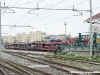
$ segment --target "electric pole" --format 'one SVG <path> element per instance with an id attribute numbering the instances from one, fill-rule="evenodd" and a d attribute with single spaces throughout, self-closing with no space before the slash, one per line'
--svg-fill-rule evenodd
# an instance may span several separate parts
<path id="1" fill-rule="evenodd" d="M 1 1 L 0 3 L 0 55 L 1 53 L 2 44 L 1 37 Z"/>
<path id="2" fill-rule="evenodd" d="M 93 38 L 92 31 L 92 0 L 90 0 L 90 57 L 94 56 L 93 55 L 92 44 L 92 36 Z"/>

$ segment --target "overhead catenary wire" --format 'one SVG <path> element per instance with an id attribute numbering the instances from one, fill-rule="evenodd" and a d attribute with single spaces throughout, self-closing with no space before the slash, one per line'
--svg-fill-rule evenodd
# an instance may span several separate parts
<path id="1" fill-rule="evenodd" d="M 20 6 L 30 4 L 36 3 L 40 0 L 37 1 L 27 2 L 26 3 L 16 4 L 14 6 L 18 5 L 22 5 Z M 11 4 L 11 6 L 12 6 L 12 5 Z"/>
<path id="2" fill-rule="evenodd" d="M 91 10 L 95 10 L 100 8 L 100 7 L 95 7 L 97 8 L 94 8 Z"/>
<path id="3" fill-rule="evenodd" d="M 50 7 L 51 6 L 52 7 L 56 6 L 57 4 L 62 3 L 63 1 L 65 1 L 65 0 L 61 0 L 60 2 L 55 3 L 51 5 L 49 5 L 44 7 Z M 25 23 L 24 23 L 25 24 L 38 17 L 42 14 L 48 10 L 45 10 L 34 18 L 32 18 Z M 46 17 L 48 17 L 47 15 Z M 43 18 L 41 18 L 42 20 Z M 66 0 L 67 1 L 67 0 Z M 52 15 L 52 14 L 51 14 Z M 40 19 L 39 20 L 40 20 Z"/>
<path id="4" fill-rule="evenodd" d="M 60 3 L 61 2 L 65 1 L 63 0 L 61 1 L 56 3 L 51 6 L 54 6 Z M 46 5 L 46 7 L 47 7 L 47 6 Z M 49 7 L 49 6 L 48 5 L 48 7 Z M 43 12 L 42 11 L 42 13 L 43 13 Z M 11 28 L 11 27 L 10 26 L 10 28 Z"/>
<path id="5" fill-rule="evenodd" d="M 18 0 L 17 2 L 10 6 L 13 6 L 20 2 L 22 0 Z"/>
<path id="6" fill-rule="evenodd" d="M 33 28 L 36 28 L 41 27 L 47 25 L 57 22 L 67 19 L 74 17 L 75 16 L 68 16 L 70 17 L 63 18 L 52 22 L 41 25 L 40 25 L 36 27 Z"/>
<path id="7" fill-rule="evenodd" d="M 21 18 L 17 21 L 16 20 L 15 24 L 20 21 L 28 15 L 28 13 L 26 14 Z M 10 29 L 13 27 L 10 27 L 6 32 Z M 43 0 L 39 2 L 40 4 Z M 18 0 L 17 4 L 19 2 Z M 33 28 L 32 26 L 31 28 Z M 38 0 L 38 1 L 39 1 L 40 0 Z M 14 6 L 14 5 L 13 4 L 13 6 Z M 18 27 L 17 26 L 17 28 L 18 28 Z"/>
<path id="8" fill-rule="evenodd" d="M 9 19 L 6 17 L 2 17 L 10 23 L 13 24 L 13 22 Z M 14 20 L 14 22 L 15 22 L 15 21 Z"/>
<path id="9" fill-rule="evenodd" d="M 21 18 L 17 21 L 13 21 L 15 22 L 15 24 L 22 20 L 24 18 L 28 15 L 28 13 L 26 14 Z M 4 32 L 6 32 L 10 29 L 11 29 L 14 24 L 13 25 L 8 25 L 8 28 L 10 26 L 10 28 L 9 29 Z M 12 20 L 12 19 L 11 18 L 11 20 Z M 2 26 L 3 26 L 3 25 L 2 24 Z M 7 25 L 6 24 L 6 26 L 7 26 Z"/>
<path id="10" fill-rule="evenodd" d="M 60 10 L 56 12 L 51 14 L 39 19 L 34 21 L 34 22 L 42 20 L 49 17 L 54 15 L 62 11 Z M 89 0 L 85 0 L 81 2 L 79 2 L 77 3 L 67 7 L 66 9 L 73 6 L 73 5 L 77 5 L 85 2 Z M 35 18 L 31 18 L 28 22 L 29 22 Z M 69 8 L 69 10 L 70 10 L 70 9 Z M 71 8 L 71 10 L 72 10 L 72 9 Z M 26 21 L 26 23 L 27 23 L 27 22 Z"/>
<path id="11" fill-rule="evenodd" d="M 53 9 L 49 9 L 51 8 L 47 9 L 45 10 L 53 10 Z M 84 0 L 83 2 L 79 2 L 81 3 L 85 2 Z M 65 1 L 63 0 L 60 2 Z M 57 4 L 60 3 L 59 1 Z M 19 2 L 21 0 L 17 1 Z M 61 10 L 59 9 L 58 9 L 57 10 Z M 77 4 L 79 4 L 78 2 Z M 76 5 L 75 3 L 74 5 Z M 88 0 L 86 0 L 86 1 L 87 1 Z M 54 9 L 55 10 L 57 9 Z M 64 10 L 64 9 L 63 8 L 63 10 Z M 67 9 L 66 8 L 66 10 L 67 10 Z"/>
<path id="12" fill-rule="evenodd" d="M 81 4 L 80 4 L 75 8 L 77 9 Z M 82 1 L 83 1 L 84 0 L 82 0 Z"/>
<path id="13" fill-rule="evenodd" d="M 37 8 L 25 7 L 2 7 L 0 8 L 7 9 L 11 8 L 20 9 L 27 9 L 40 10 L 40 9 L 47 10 L 72 10 L 74 9 L 70 9 L 64 8 L 66 9 L 60 8 L 62 9 L 56 8 Z M 81 11 L 88 11 L 88 9 L 86 10 L 78 10 Z"/>
<path id="14" fill-rule="evenodd" d="M 62 0 L 58 2 L 50 5 L 44 7 L 53 7 L 65 1 L 68 1 L 66 0 Z M 39 15 L 42 14 L 48 10 L 45 10 L 37 16 L 41 16 Z M 30 22 L 33 18 L 29 20 Z M 34 19 L 37 18 L 36 16 Z"/>
<path id="15" fill-rule="evenodd" d="M 3 17 L 4 13 L 8 10 L 6 8 L 2 14 Z M 9 4 L 8 3 L 8 7 L 12 2 L 12 0 L 11 0 Z M 5 2 L 4 3 L 5 5 Z M 5 7 L 5 6 L 4 5 L 4 7 Z"/>
<path id="16" fill-rule="evenodd" d="M 62 0 L 58 2 L 57 3 L 51 4 L 47 6 L 44 7 L 46 7 L 55 6 L 65 1 L 68 1 L 66 0 Z"/>
<path id="17" fill-rule="evenodd" d="M 28 14 L 29 13 L 25 14 L 22 18 L 17 21 L 16 22 L 16 23 L 20 21 L 28 15 Z M 39 2 L 40 3 L 43 1 Z M 39 1 L 40 0 L 38 0 L 38 1 Z M 36 5 L 35 4 L 35 6 L 36 6 Z"/>
<path id="18" fill-rule="evenodd" d="M 15 22 L 15 24 L 25 17 L 25 15 L 26 17 L 28 13 L 26 14 L 25 14 L 22 18 Z M 20 1 L 22 0 L 19 0 L 14 4 L 10 6 L 14 6 L 16 4 Z M 12 18 L 12 20 L 13 20 L 13 19 Z"/>
<path id="19" fill-rule="evenodd" d="M 46 10 L 64 10 L 64 9 L 49 9 L 51 8 L 47 9 L 46 7 Z M 56 4 L 60 3 L 61 2 L 65 0 L 63 0 L 57 3 Z M 21 0 L 18 0 L 17 4 L 19 1 Z M 65 9 L 65 11 L 66 10 L 68 9 Z M 53 5 L 55 5 L 54 3 Z M 74 5 L 76 5 L 75 3 Z M 68 10 L 70 10 L 69 8 Z M 86 0 L 86 1 L 87 1 L 88 0 Z M 84 1 L 83 0 L 83 2 L 84 2 Z M 80 3 L 81 3 L 81 2 L 80 1 Z M 79 3 L 78 2 L 78 4 L 79 4 Z M 83 11 L 83 10 L 82 9 L 82 11 Z"/>
<path id="20" fill-rule="evenodd" d="M 17 21 L 16 22 L 15 24 L 20 21 L 28 15 L 28 13 L 26 14 L 21 18 Z M 40 3 L 43 1 L 39 2 Z M 40 0 L 38 0 L 38 1 L 39 1 Z"/>

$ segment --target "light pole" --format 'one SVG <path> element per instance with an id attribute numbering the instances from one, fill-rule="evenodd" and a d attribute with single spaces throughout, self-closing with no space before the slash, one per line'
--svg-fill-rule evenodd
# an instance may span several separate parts
<path id="1" fill-rule="evenodd" d="M 65 28 L 65 41 L 66 39 L 66 28 L 67 22 L 64 22 Z"/>

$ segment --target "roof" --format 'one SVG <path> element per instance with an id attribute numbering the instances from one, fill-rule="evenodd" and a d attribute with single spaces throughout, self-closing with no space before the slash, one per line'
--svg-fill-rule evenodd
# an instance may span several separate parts
<path id="1" fill-rule="evenodd" d="M 92 17 L 92 21 L 100 19 L 100 13 L 97 14 L 93 16 Z M 89 18 L 84 21 L 85 22 L 89 22 L 90 20 L 90 18 Z"/>

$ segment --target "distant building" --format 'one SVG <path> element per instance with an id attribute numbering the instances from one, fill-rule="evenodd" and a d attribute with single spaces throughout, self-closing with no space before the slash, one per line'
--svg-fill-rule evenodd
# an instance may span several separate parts
<path id="1" fill-rule="evenodd" d="M 14 36 L 8 35 L 10 36 L 2 36 L 3 42 L 4 43 L 9 43 L 22 42 L 27 42 L 40 41 L 44 41 L 44 39 L 47 35 L 47 33 L 39 31 L 35 31 L 37 32 L 30 32 L 28 35 L 26 32 L 20 33 L 18 33 Z"/>
<path id="2" fill-rule="evenodd" d="M 64 34 L 56 35 L 47 35 L 47 33 L 45 32 L 37 31 L 35 32 L 31 32 L 27 34 L 26 32 L 20 33 L 18 33 L 14 36 L 8 35 L 10 36 L 2 36 L 3 42 L 4 43 L 10 43 L 23 42 L 27 43 L 28 42 L 41 41 L 48 41 L 49 43 L 50 40 L 54 40 L 59 41 L 57 40 L 61 41 L 59 40 L 65 41 L 70 38 L 70 35 L 66 35 L 66 37 Z"/>
<path id="3" fill-rule="evenodd" d="M 23 36 L 21 33 L 17 33 L 15 36 L 15 42 L 22 42 L 22 38 L 23 40 L 22 36 Z M 24 37 L 25 37 L 26 36 L 24 36 Z"/>
<path id="4" fill-rule="evenodd" d="M 15 37 L 10 35 L 8 36 L 2 36 L 3 43 L 14 43 L 15 39 Z"/>

